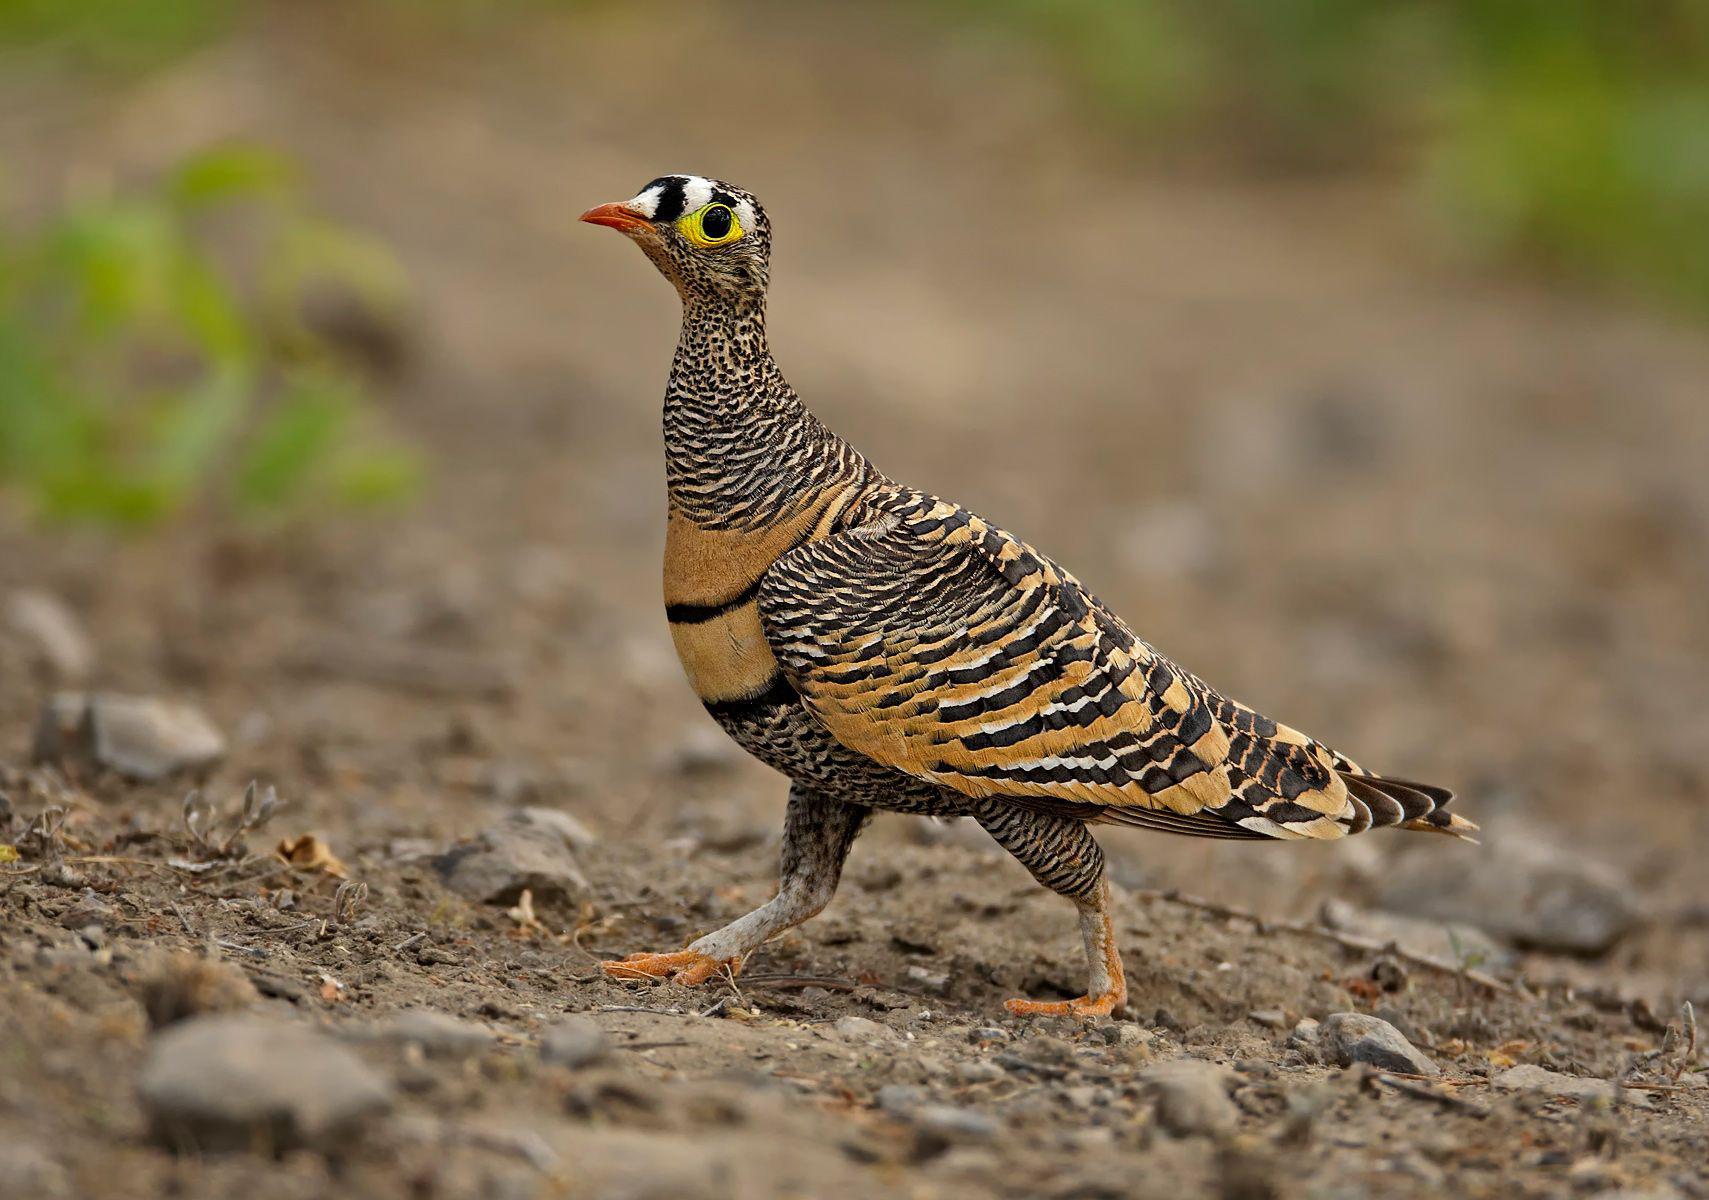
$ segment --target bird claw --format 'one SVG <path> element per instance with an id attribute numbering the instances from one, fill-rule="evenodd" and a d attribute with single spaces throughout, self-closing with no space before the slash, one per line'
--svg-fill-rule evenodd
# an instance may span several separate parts
<path id="1" fill-rule="evenodd" d="M 601 962 L 600 966 L 606 974 L 618 979 L 666 979 L 679 985 L 692 986 L 703 983 L 727 969 L 732 975 L 741 968 L 739 958 L 718 959 L 694 950 L 683 950 L 678 952 L 633 954 L 621 960 Z"/>
<path id="2" fill-rule="evenodd" d="M 1012 999 L 1005 1001 L 1005 1007 L 1012 1014 L 1019 1016 L 1069 1016 L 1085 1019 L 1108 1015 L 1125 1000 L 1125 996 L 1112 991 L 1095 996 L 1084 996 L 1065 1001 L 1048 1002 L 1023 999 Z"/>

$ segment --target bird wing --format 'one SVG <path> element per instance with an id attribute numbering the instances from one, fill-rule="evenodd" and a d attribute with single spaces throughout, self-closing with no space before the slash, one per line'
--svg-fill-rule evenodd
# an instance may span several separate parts
<path id="1" fill-rule="evenodd" d="M 760 583 L 760 621 L 780 666 L 809 709 L 841 743 L 891 767 L 973 797 L 996 796 L 1103 819 L 1208 837 L 1337 838 L 1371 826 L 1427 819 L 1440 791 L 1407 784 L 1397 799 L 1387 783 L 1304 735 L 1227 699 L 1144 643 L 1073 578 L 1017 539 L 955 505 L 900 488 L 867 500 L 844 532 L 799 547 L 779 558 Z"/>

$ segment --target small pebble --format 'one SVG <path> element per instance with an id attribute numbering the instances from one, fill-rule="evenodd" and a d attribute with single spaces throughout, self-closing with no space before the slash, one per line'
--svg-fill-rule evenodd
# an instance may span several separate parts
<path id="1" fill-rule="evenodd" d="M 894 1115 L 906 1114 L 925 1102 L 925 1094 L 920 1088 L 901 1084 L 887 1084 L 879 1089 L 875 1098 L 876 1107 L 882 1111 Z"/>
<path id="2" fill-rule="evenodd" d="M 581 1069 L 595 1065 L 605 1060 L 611 1052 L 611 1043 L 607 1034 L 599 1025 L 584 1017 L 570 1017 L 547 1030 L 541 1039 L 540 1054 L 543 1061 L 573 1069 Z"/>
<path id="3" fill-rule="evenodd" d="M 907 977 L 929 992 L 940 996 L 948 990 L 949 979 L 947 973 L 931 971 L 922 966 L 912 965 L 907 968 Z"/>
<path id="4" fill-rule="evenodd" d="M 896 1041 L 896 1033 L 889 1027 L 865 1017 L 851 1015 L 840 1018 L 833 1026 L 834 1031 L 839 1035 L 851 1041 L 871 1043 L 887 1043 Z"/>
<path id="5" fill-rule="evenodd" d="M 941 1104 L 923 1104 L 913 1109 L 909 1116 L 910 1123 L 923 1131 L 950 1141 L 984 1140 L 996 1137 L 1000 1127 L 992 1117 L 973 1109 Z"/>
<path id="6" fill-rule="evenodd" d="M 352 1038 L 416 1047 L 429 1058 L 461 1058 L 479 1055 L 494 1046 L 495 1034 L 486 1027 L 429 1009 L 413 1007 L 349 1034 Z"/>
<path id="7" fill-rule="evenodd" d="M 1141 1076 L 1154 1100 L 1158 1125 L 1176 1137 L 1220 1134 L 1233 1130 L 1239 1122 L 1239 1113 L 1227 1091 L 1228 1071 L 1216 1065 L 1192 1059 L 1176 1059 L 1150 1068 Z"/>
<path id="8" fill-rule="evenodd" d="M 991 1082 L 1004 1078 L 1005 1073 L 998 1065 L 988 1059 L 975 1059 L 957 1063 L 953 1070 L 954 1075 L 961 1083 L 972 1084 Z"/>
<path id="9" fill-rule="evenodd" d="M 1324 1021 L 1318 1039 L 1321 1052 L 1328 1063 L 1344 1067 L 1356 1062 L 1367 1063 L 1380 1069 L 1432 1076 L 1441 1073 L 1436 1064 L 1414 1046 L 1388 1022 L 1367 1014 L 1344 1012 L 1329 1015 Z"/>

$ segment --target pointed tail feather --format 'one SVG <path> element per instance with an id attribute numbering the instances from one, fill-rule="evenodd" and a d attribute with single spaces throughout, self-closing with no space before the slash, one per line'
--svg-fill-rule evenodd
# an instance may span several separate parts
<path id="1" fill-rule="evenodd" d="M 1445 810 L 1454 797 L 1452 792 L 1439 786 L 1368 774 L 1356 769 L 1342 769 L 1338 772 L 1350 791 L 1371 809 L 1373 825 L 1391 825 L 1406 829 L 1446 834 L 1476 843 L 1470 835 L 1480 828 L 1474 823 Z"/>

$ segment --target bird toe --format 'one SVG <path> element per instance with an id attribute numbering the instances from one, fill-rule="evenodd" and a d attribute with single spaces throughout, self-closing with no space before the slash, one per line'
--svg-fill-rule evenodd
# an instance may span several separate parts
<path id="1" fill-rule="evenodd" d="M 1124 998 L 1112 991 L 1095 996 L 1084 996 L 1065 1001 L 1036 1001 L 1025 999 L 1010 999 L 1005 1002 L 1006 1009 L 1012 1014 L 1019 1016 L 1071 1016 L 1085 1019 L 1110 1015 Z"/>
<path id="2" fill-rule="evenodd" d="M 739 966 L 739 959 L 721 960 L 697 951 L 685 950 L 676 952 L 632 954 L 621 960 L 600 963 L 603 972 L 615 978 L 635 980 L 650 979 L 664 979 L 686 986 L 694 986 L 705 982 L 728 968 L 733 973 Z"/>

